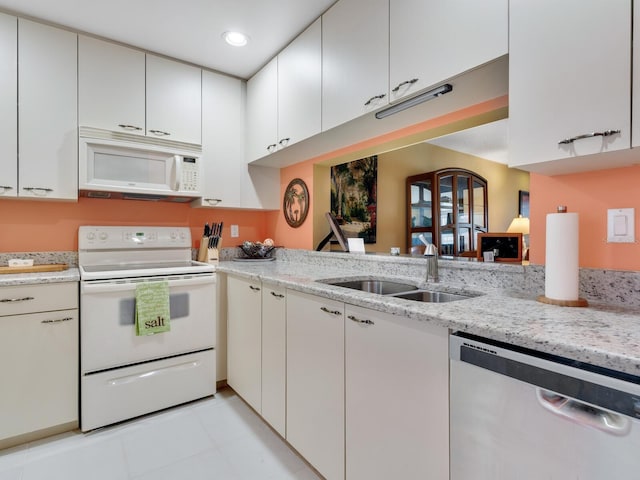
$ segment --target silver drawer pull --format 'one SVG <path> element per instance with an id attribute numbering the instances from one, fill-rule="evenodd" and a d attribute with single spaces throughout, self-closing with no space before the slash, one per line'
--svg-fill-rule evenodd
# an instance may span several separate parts
<path id="1" fill-rule="evenodd" d="M 217 205 L 222 202 L 222 199 L 218 198 L 205 198 L 204 201 L 210 205 L 214 206 Z"/>
<path id="2" fill-rule="evenodd" d="M 63 317 L 65 318 L 55 319 L 51 320 L 51 319 L 46 320 L 42 320 L 41 323 L 46 324 L 58 323 L 63 322 L 69 321 L 73 320 L 73 317 Z"/>
<path id="3" fill-rule="evenodd" d="M 324 312 L 334 315 L 342 315 L 342 312 L 337 310 L 331 310 L 325 307 L 320 307 L 320 309 Z"/>
<path id="4" fill-rule="evenodd" d="M 126 124 L 118 124 L 119 127 L 125 129 L 125 130 L 136 131 L 141 131 L 142 129 L 142 128 L 137 126 Z"/>
<path id="5" fill-rule="evenodd" d="M 372 97 L 366 102 L 365 101 L 364 106 L 367 106 L 371 104 L 374 100 L 382 99 L 387 95 L 385 94 L 379 94 L 381 95 L 376 95 Z"/>
<path id="6" fill-rule="evenodd" d="M 616 134 L 620 134 L 622 130 L 616 129 L 618 130 L 608 130 L 601 132 L 593 132 L 580 135 L 562 140 L 557 143 L 559 144 L 570 144 L 577 140 L 595 137 L 599 136 L 606 137 Z"/>
<path id="7" fill-rule="evenodd" d="M 7 303 L 20 302 L 34 300 L 34 297 L 24 297 L 20 298 L 10 298 L 0 299 L 0 303 Z"/>
<path id="8" fill-rule="evenodd" d="M 370 325 L 374 325 L 374 322 L 368 319 L 363 320 L 356 317 L 352 315 L 349 315 L 347 318 L 355 322 L 362 324 Z"/>
<path id="9" fill-rule="evenodd" d="M 157 136 L 168 136 L 171 134 L 169 133 L 164 131 L 158 130 L 149 130 L 149 133 L 151 133 Z"/>
<path id="10" fill-rule="evenodd" d="M 27 191 L 36 195 L 45 195 L 48 193 L 53 192 L 53 188 L 41 187 L 23 187 L 23 190 Z"/>
<path id="11" fill-rule="evenodd" d="M 402 82 L 392 89 L 392 92 L 398 92 L 402 86 L 409 85 L 416 83 L 418 80 L 418 78 L 413 78 L 413 79 L 405 81 Z"/>
<path id="12" fill-rule="evenodd" d="M 283 298 L 286 297 L 282 294 L 278 294 L 272 291 L 271 290 L 271 295 L 277 298 Z"/>
<path id="13" fill-rule="evenodd" d="M 256 287 L 252 285 L 250 285 L 249 288 L 254 291 L 260 291 L 260 288 L 258 287 Z"/>

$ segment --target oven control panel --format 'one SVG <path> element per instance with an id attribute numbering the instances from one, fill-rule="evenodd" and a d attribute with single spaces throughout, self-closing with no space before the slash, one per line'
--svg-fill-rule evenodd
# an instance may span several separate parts
<path id="1" fill-rule="evenodd" d="M 111 250 L 149 248 L 191 248 L 191 238 L 190 229 L 186 227 L 122 226 L 80 226 L 79 231 L 78 242 L 79 250 L 90 250 L 107 249 Z"/>

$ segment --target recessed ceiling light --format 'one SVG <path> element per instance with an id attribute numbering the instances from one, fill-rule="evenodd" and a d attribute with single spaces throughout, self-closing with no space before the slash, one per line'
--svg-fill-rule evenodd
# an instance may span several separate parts
<path id="1" fill-rule="evenodd" d="M 222 38 L 230 45 L 238 47 L 245 46 L 248 42 L 248 38 L 245 34 L 238 32 L 231 31 L 227 31 L 222 34 Z"/>

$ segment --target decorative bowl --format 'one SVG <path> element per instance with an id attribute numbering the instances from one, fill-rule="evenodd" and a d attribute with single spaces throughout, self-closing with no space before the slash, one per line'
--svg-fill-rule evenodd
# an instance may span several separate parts
<path id="1" fill-rule="evenodd" d="M 238 246 L 246 256 L 246 257 L 256 259 L 266 258 L 270 258 L 272 253 L 276 247 L 272 245 L 266 245 L 260 242 L 252 242 L 246 241 L 241 245 Z"/>

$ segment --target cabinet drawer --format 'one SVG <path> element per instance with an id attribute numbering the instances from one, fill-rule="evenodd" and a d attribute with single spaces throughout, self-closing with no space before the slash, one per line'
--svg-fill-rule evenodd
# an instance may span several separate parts
<path id="1" fill-rule="evenodd" d="M 77 282 L 62 283 L 12 286 L 0 288 L 0 316 L 12 315 L 68 309 L 74 309 L 78 308 L 78 286 Z"/>

